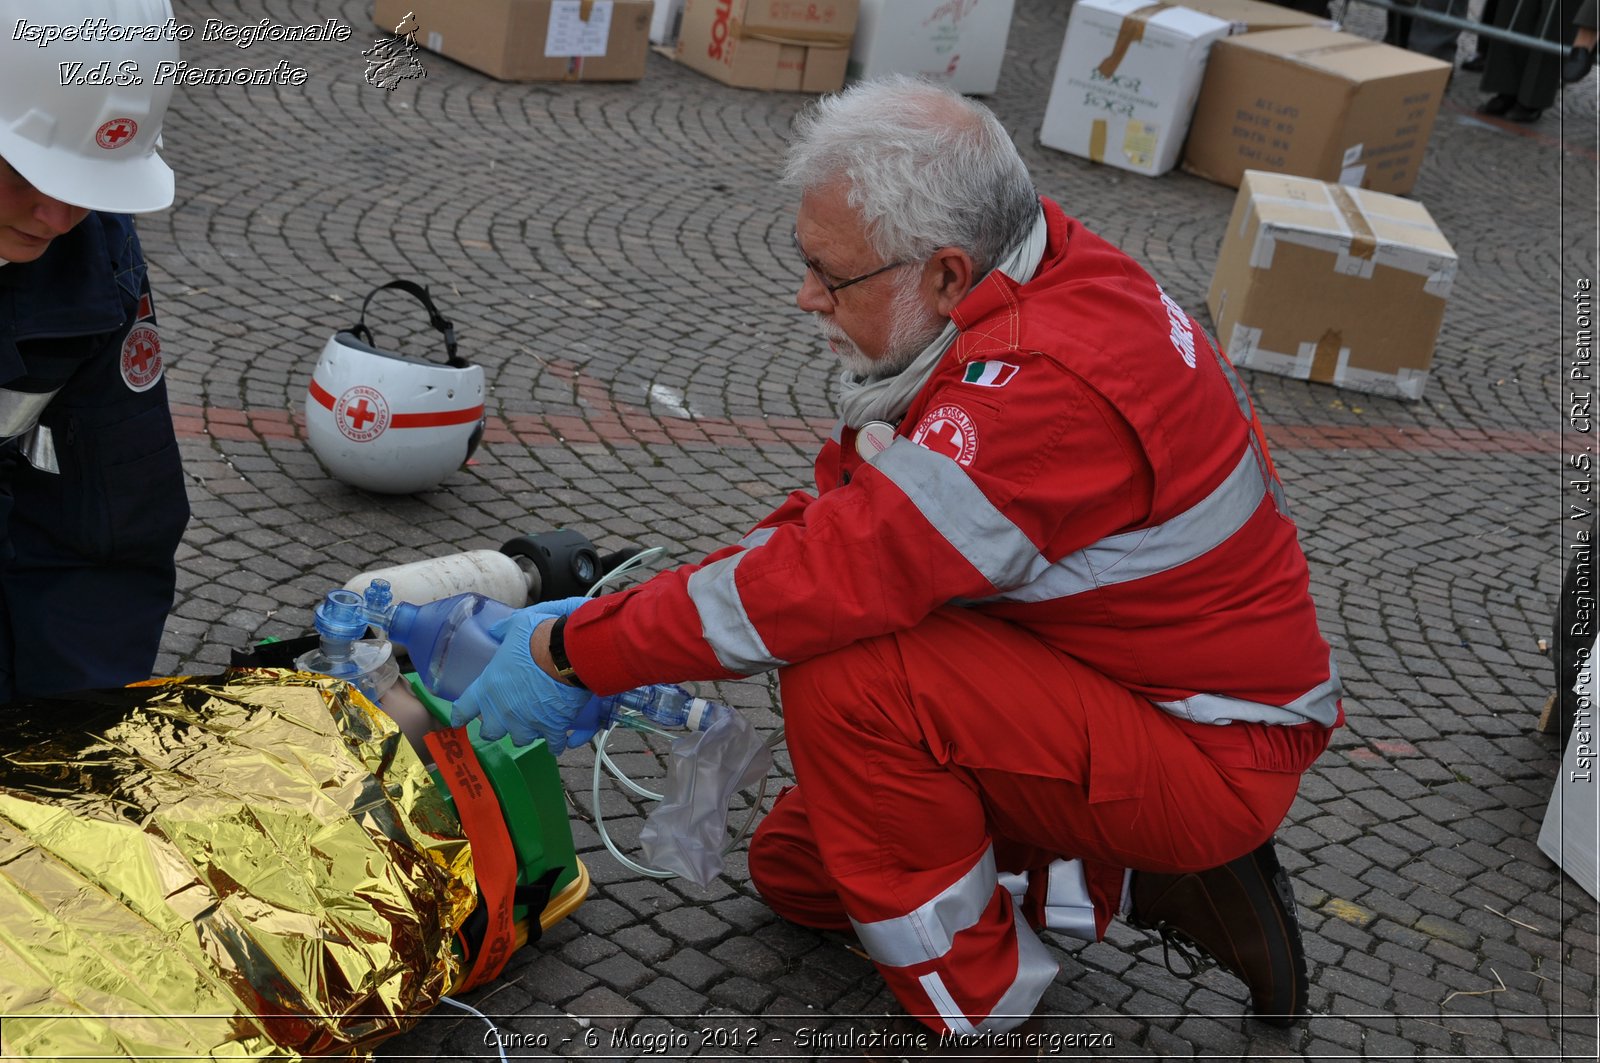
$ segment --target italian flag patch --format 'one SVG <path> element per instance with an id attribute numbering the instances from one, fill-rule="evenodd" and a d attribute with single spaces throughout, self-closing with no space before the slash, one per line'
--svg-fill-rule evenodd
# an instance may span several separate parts
<path id="1" fill-rule="evenodd" d="M 1000 361 L 985 361 L 968 364 L 962 382 L 985 387 L 1003 387 L 1018 371 L 1018 366 Z"/>

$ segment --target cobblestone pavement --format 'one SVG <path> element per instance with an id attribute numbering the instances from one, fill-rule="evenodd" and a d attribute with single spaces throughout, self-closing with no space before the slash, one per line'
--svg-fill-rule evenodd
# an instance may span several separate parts
<path id="1" fill-rule="evenodd" d="M 194 507 L 160 672 L 212 673 L 253 640 L 304 633 L 321 592 L 366 568 L 491 546 L 523 533 L 570 525 L 606 547 L 662 545 L 676 563 L 736 538 L 809 473 L 811 452 L 832 421 L 829 359 L 791 298 L 799 278 L 788 242 L 793 206 L 773 187 L 788 127 L 805 98 L 728 89 L 653 54 L 643 83 L 508 85 L 429 55 L 425 76 L 388 93 L 364 83 L 361 52 L 374 38 L 368 5 L 354 2 L 177 0 L 183 21 L 310 23 L 337 14 L 356 28 L 350 42 L 296 45 L 191 43 L 184 57 L 199 65 L 305 65 L 303 87 L 180 89 L 164 138 L 180 187 L 173 210 L 143 219 Z M 1474 76 L 1453 82 L 1416 189 L 1462 257 L 1426 399 L 1413 405 L 1254 373 L 1250 381 L 1297 514 L 1326 634 L 1338 650 L 1350 722 L 1311 771 L 1279 837 L 1300 905 L 1313 977 L 1310 1020 L 1281 1032 L 1241 1018 L 1243 987 L 1215 970 L 1188 982 L 1166 971 L 1158 943 L 1120 924 L 1098 945 L 1050 938 L 1062 971 L 1043 1001 L 1060 1056 L 1595 1058 L 1597 906 L 1534 845 L 1560 752 L 1534 725 L 1553 678 L 1538 641 L 1548 636 L 1562 569 L 1563 343 L 1572 340 L 1571 292 L 1595 267 L 1596 79 L 1574 87 L 1532 128 L 1477 117 Z M 588 752 L 562 761 L 583 809 L 573 826 L 595 886 L 587 902 L 468 1001 L 495 1018 L 510 1053 L 652 1058 L 849 1054 L 816 1047 L 880 1029 L 896 1008 L 866 961 L 841 941 L 776 921 L 750 887 L 740 853 L 712 889 L 637 879 L 603 850 L 587 816 Z M 308 451 L 299 419 L 310 369 L 329 332 L 352 324 L 362 295 L 393 275 L 426 279 L 492 383 L 491 428 L 474 463 L 436 490 L 406 499 L 364 495 L 326 477 Z M 1019 0 L 999 92 L 988 101 L 1014 132 L 1040 188 L 1147 265 L 1175 298 L 1204 318 L 1204 293 L 1235 192 L 1177 172 L 1153 181 L 1040 148 L 1035 142 L 1069 5 Z M 445 1007 L 384 1047 L 384 1059 L 498 1059 L 481 1021 Z M 766 731 L 779 727 L 773 684 L 763 678 L 714 687 Z M 639 809 L 615 793 L 602 802 L 625 852 L 637 846 Z M 1382 17 L 1357 9 L 1350 26 L 1376 38 Z M 383 320 L 411 320 L 415 308 L 398 296 Z M 780 750 L 772 790 L 789 771 Z"/>

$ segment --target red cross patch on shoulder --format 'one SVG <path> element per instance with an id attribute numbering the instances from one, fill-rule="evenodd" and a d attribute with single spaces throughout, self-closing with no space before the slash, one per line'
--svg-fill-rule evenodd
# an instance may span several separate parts
<path id="1" fill-rule="evenodd" d="M 976 455 L 978 446 L 977 428 L 971 416 L 960 405 L 944 404 L 928 412 L 919 423 L 911 436 L 912 442 L 950 458 L 964 467 L 970 466 Z"/>

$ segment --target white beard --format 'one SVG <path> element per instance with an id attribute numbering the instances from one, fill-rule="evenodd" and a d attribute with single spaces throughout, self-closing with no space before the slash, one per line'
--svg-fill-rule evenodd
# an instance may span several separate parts
<path id="1" fill-rule="evenodd" d="M 944 330 L 946 319 L 931 317 L 922 304 L 917 288 L 917 276 L 897 286 L 889 308 L 890 325 L 883 355 L 875 360 L 860 349 L 828 315 L 814 314 L 820 331 L 830 344 L 846 370 L 863 379 L 881 379 L 897 375 L 913 362 L 925 347 Z"/>

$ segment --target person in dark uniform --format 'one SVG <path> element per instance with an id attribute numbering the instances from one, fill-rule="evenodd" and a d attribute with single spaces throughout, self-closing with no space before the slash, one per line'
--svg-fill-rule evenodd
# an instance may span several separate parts
<path id="1" fill-rule="evenodd" d="M 44 22 L 37 4 L 0 0 L 0 165 L 0 702 L 149 679 L 175 589 L 175 553 L 190 514 L 164 379 L 162 344 L 145 261 L 130 213 L 164 210 L 173 200 L 174 175 L 154 150 L 172 88 L 154 85 L 156 63 L 177 58 L 168 0 L 69 0 L 52 5 Z M 139 40 L 30 39 L 22 27 L 78 26 L 103 17 L 113 26 L 150 27 Z M 83 63 L 87 71 L 108 60 L 112 71 L 138 71 L 142 83 L 120 86 L 62 85 L 64 64 Z"/>
<path id="2" fill-rule="evenodd" d="M 1573 20 L 1575 35 L 1572 47 L 1563 65 L 1562 80 L 1568 83 L 1580 82 L 1593 67 L 1595 47 L 1597 40 L 1597 21 L 1596 0 L 1585 0 Z"/>
<path id="3" fill-rule="evenodd" d="M 1487 55 L 1481 86 L 1491 96 L 1479 106 L 1478 112 L 1522 123 L 1535 123 L 1555 101 L 1562 81 L 1564 61 L 1561 55 L 1535 51 L 1505 42 L 1495 42 Z M 1580 9 L 1579 0 L 1539 0 L 1535 2 L 1512 3 L 1508 0 L 1497 8 L 1495 25 L 1549 41 L 1559 41 L 1570 47 L 1578 30 L 1574 20 Z"/>

